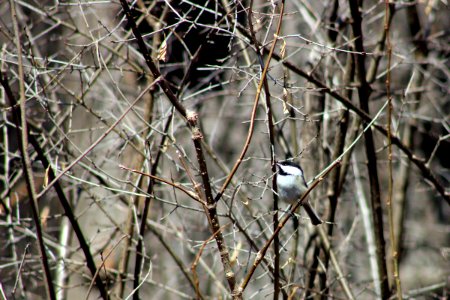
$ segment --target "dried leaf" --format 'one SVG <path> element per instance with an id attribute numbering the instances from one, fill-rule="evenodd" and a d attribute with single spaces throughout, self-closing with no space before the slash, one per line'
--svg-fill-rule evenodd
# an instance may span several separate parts
<path id="1" fill-rule="evenodd" d="M 161 44 L 158 51 L 157 59 L 161 61 L 167 62 L 168 59 L 167 54 L 167 47 L 166 38 Z"/>
<path id="2" fill-rule="evenodd" d="M 282 39 L 282 43 L 280 51 L 280 55 L 282 59 L 283 58 L 284 59 L 286 52 L 286 46 L 287 44 L 285 40 L 286 39 Z"/>
<path id="3" fill-rule="evenodd" d="M 46 170 L 45 173 L 43 182 L 43 186 L 45 189 L 48 185 L 49 177 L 49 173 L 50 165 L 49 165 Z"/>
<path id="4" fill-rule="evenodd" d="M 289 114 L 289 110 L 287 105 L 287 101 L 288 93 L 289 93 L 286 88 L 283 88 L 283 112 L 286 116 L 287 115 Z"/>
<path id="5" fill-rule="evenodd" d="M 49 216 L 50 211 L 50 207 L 48 205 L 44 207 L 41 212 L 40 216 L 42 224 L 42 226 L 44 226 L 45 227 L 47 223 L 46 223 Z"/>

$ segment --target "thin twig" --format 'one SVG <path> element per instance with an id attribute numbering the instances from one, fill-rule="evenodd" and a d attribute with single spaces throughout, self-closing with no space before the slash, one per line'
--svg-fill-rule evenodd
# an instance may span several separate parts
<path id="1" fill-rule="evenodd" d="M 154 196 L 154 191 L 155 179 L 150 177 L 150 181 L 147 187 L 147 195 L 149 195 L 145 197 L 144 207 L 142 211 L 141 219 L 141 223 L 139 227 L 138 238 L 138 242 L 136 246 L 136 250 L 134 274 L 133 286 L 134 290 L 133 295 L 133 299 L 138 300 L 139 298 L 139 291 L 138 287 L 142 285 L 140 280 L 142 264 L 144 257 L 143 248 L 144 250 L 144 241 L 143 239 L 145 234 L 146 224 L 151 202 L 151 200 Z M 159 150 L 152 164 L 150 172 L 153 177 L 157 172 L 158 168 L 163 152 L 163 147 L 168 137 L 167 133 L 174 116 L 173 109 L 172 112 L 167 120 L 165 125 L 164 132 L 165 133 L 161 139 L 160 144 Z"/>
<path id="2" fill-rule="evenodd" d="M 327 233 L 324 231 L 322 227 L 317 228 L 321 239 L 321 241 L 325 249 L 331 260 L 333 266 L 338 276 L 338 280 L 348 299 L 354 300 L 355 298 L 352 291 L 349 286 L 348 282 L 345 277 L 339 265 L 338 261 L 334 252 L 331 248 L 330 241 L 329 241 Z"/>
<path id="3" fill-rule="evenodd" d="M 175 262 L 186 279 L 195 292 L 196 288 L 194 280 L 188 272 L 188 268 L 184 265 L 182 260 L 176 253 L 175 249 L 170 247 L 170 246 L 163 236 L 154 226 L 150 225 L 150 223 L 148 219 L 147 222 L 147 226 L 152 233 L 158 238 L 160 242 L 164 247 Z"/>
<path id="4" fill-rule="evenodd" d="M 99 276 L 100 271 L 101 271 L 104 266 L 106 261 L 107 261 L 110 256 L 119 245 L 123 239 L 127 238 L 127 236 L 125 235 L 121 237 L 107 254 L 104 258 L 101 263 L 98 267 L 96 272 L 91 280 L 89 287 L 84 298 L 85 299 L 90 299 L 88 298 L 96 281 Z"/>
<path id="5" fill-rule="evenodd" d="M 197 195 L 183 187 L 182 185 L 178 184 L 157 176 L 136 170 L 120 165 L 119 164 L 119 168 L 148 177 L 160 182 L 167 184 L 181 191 L 191 198 L 195 200 L 204 205 L 205 204 Z"/>
<path id="6" fill-rule="evenodd" d="M 231 224 L 226 224 L 221 227 L 219 231 L 216 232 L 203 242 L 197 254 L 196 255 L 194 260 L 191 265 L 191 269 L 193 276 L 193 280 L 195 285 L 195 289 L 197 297 L 197 299 L 203 299 L 203 297 L 200 290 L 199 284 L 199 280 L 198 275 L 196 270 L 197 268 L 198 263 L 205 248 L 208 243 L 215 238 L 215 235 L 222 231 L 224 227 L 229 225 Z"/>

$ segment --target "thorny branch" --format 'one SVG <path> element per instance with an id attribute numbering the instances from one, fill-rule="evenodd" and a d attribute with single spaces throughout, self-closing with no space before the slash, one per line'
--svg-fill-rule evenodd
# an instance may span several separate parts
<path id="1" fill-rule="evenodd" d="M 272 298 L 373 298 L 445 297 L 445 229 L 450 207 L 450 194 L 446 191 L 449 147 L 447 113 L 449 75 L 445 64 L 448 50 L 445 41 L 444 3 L 437 1 L 410 3 L 346 1 L 207 1 L 122 1 L 109 5 L 93 1 L 73 5 L 57 2 L 0 1 L 0 81 L 0 238 L 6 242 L 0 250 L 1 293 L 6 298 L 33 299 L 42 295 L 59 300 L 80 297 L 115 299 L 154 297 L 185 299 Z M 291 228 L 282 202 L 276 202 L 277 190 L 273 164 L 278 157 L 295 157 L 307 171 L 307 179 L 325 177 L 316 170 L 328 174 L 325 187 L 313 179 L 315 204 L 328 221 L 314 230 L 300 222 Z M 375 255 L 374 231 L 379 238 L 385 230 L 387 255 Z M 427 288 L 407 291 L 424 273 L 430 274 Z M 378 279 L 389 276 L 389 286 L 380 294 Z M 370 198 L 374 200 L 376 231 L 371 222 Z M 377 266 L 388 265 L 386 273 Z"/>

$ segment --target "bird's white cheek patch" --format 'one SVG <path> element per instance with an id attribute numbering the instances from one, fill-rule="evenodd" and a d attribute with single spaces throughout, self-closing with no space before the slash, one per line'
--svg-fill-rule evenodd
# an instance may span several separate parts
<path id="1" fill-rule="evenodd" d="M 292 175 L 301 175 L 302 173 L 303 172 L 299 169 L 295 167 L 291 166 L 280 166 L 280 168 L 282 168 L 284 172 L 285 172 Z"/>
<path id="2" fill-rule="evenodd" d="M 297 184 L 296 179 L 294 176 L 280 176 L 280 174 L 277 178 L 277 185 L 283 188 L 287 188 L 298 185 Z"/>

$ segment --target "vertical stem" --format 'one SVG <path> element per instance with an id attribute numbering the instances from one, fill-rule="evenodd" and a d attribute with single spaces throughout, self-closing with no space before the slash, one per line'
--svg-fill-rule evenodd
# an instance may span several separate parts
<path id="1" fill-rule="evenodd" d="M 10 255 L 11 261 L 18 261 L 18 258 L 16 246 L 17 246 L 15 242 L 17 240 L 14 229 L 13 224 L 14 220 L 13 215 L 11 208 L 13 208 L 13 203 L 12 197 L 8 195 L 2 204 L 4 210 L 0 209 L 0 214 L 6 214 L 6 223 L 8 224 L 7 241 L 5 241 L 5 244 L 9 244 L 11 248 L 11 253 Z M 4 171 L 2 175 L 4 178 L 4 189 L 10 189 L 10 166 L 9 162 L 11 158 L 9 157 L 10 153 L 9 150 L 10 148 L 8 134 L 8 127 L 3 125 L 2 132 L 4 154 L 4 158 L 3 165 Z M 16 279 L 16 289 L 18 286 L 19 292 L 19 297 L 25 300 L 25 295 L 24 286 L 20 269 L 19 265 L 15 265 Z M 8 120 L 8 113 L 5 109 L 2 113 L 3 120 Z M 2 98 L 0 104 L 5 107 L 8 105 L 4 98 Z M 1 71 L 1 65 L 0 67 L 0 73 Z M 6 250 L 5 253 L 6 256 Z"/>
<path id="2" fill-rule="evenodd" d="M 404 222 L 406 207 L 406 196 L 409 183 L 411 164 L 411 160 L 405 160 L 400 165 L 395 177 L 398 178 L 395 188 L 393 197 L 394 215 L 394 232 L 396 236 L 397 245 L 398 259 L 401 263 L 403 250 L 402 244 L 404 233 Z M 428 64 L 419 64 L 428 56 L 428 49 L 427 44 L 421 36 L 423 29 L 421 26 L 417 10 L 417 4 L 406 7 L 408 26 L 414 47 L 414 57 L 419 66 L 413 65 L 411 77 L 411 89 L 414 90 L 422 86 L 424 82 L 424 73 L 427 69 Z M 401 135 L 403 142 L 407 148 L 413 150 L 414 146 L 413 140 L 415 123 L 405 122 Z M 420 90 L 411 94 L 411 101 L 408 93 L 405 95 L 411 103 L 411 112 L 414 113 L 419 109 L 422 96 L 422 92 Z"/>
<path id="3" fill-rule="evenodd" d="M 14 30 L 18 61 L 18 71 L 20 115 L 16 113 L 14 114 L 20 150 L 23 169 L 27 186 L 28 197 L 30 197 L 31 209 L 36 228 L 36 233 L 38 245 L 45 281 L 47 295 L 50 299 L 55 300 L 56 296 L 53 283 L 47 254 L 43 238 L 43 233 L 41 225 L 37 195 L 35 188 L 33 172 L 30 157 L 28 153 L 28 129 L 26 115 L 26 102 L 24 80 L 25 80 L 22 57 L 22 50 L 16 10 L 14 1 L 10 0 L 10 8 Z M 6 76 L 3 82 L 7 82 Z M 0 76 L 4 76 L 3 75 L 0 71 Z"/>
<path id="4" fill-rule="evenodd" d="M 388 151 L 388 194 L 386 203 L 388 212 L 389 226 L 389 232 L 391 243 L 391 252 L 393 263 L 393 276 L 395 283 L 398 300 L 402 300 L 402 294 L 401 283 L 399 275 L 398 254 L 398 245 L 394 231 L 394 224 L 392 203 L 393 191 L 393 179 L 392 156 L 392 140 L 391 142 L 392 112 L 393 108 L 392 103 L 392 98 L 390 89 L 391 77 L 391 73 L 390 69 L 392 56 L 392 46 L 390 42 L 390 38 L 389 31 L 390 27 L 388 22 L 389 6 L 389 1 L 386 0 L 385 5 L 385 27 L 386 35 L 387 57 L 388 58 L 386 80 L 386 91 L 388 103 L 387 129 Z"/>
<path id="5" fill-rule="evenodd" d="M 271 162 L 271 169 L 273 174 L 276 174 L 275 153 L 275 134 L 270 92 L 266 76 L 261 77 L 264 89 L 267 119 L 267 123 L 269 135 Z M 274 252 L 274 290 L 273 299 L 278 299 L 280 291 L 280 259 L 279 255 L 280 249 L 280 243 L 278 235 L 275 237 L 273 246 Z M 279 224 L 278 213 L 278 201 L 276 181 L 276 175 L 272 177 L 273 197 L 273 209 L 274 213 L 273 218 L 273 226 L 275 232 Z M 252 12 L 253 0 L 251 0 L 249 5 L 248 20 L 252 40 L 258 56 L 260 55 L 260 45 L 256 37 L 253 27 Z M 281 31 L 281 27 L 284 10 L 284 2 L 283 0 L 280 10 L 280 20 L 278 24 L 277 32 L 274 37 L 275 43 Z M 270 56 L 265 65 L 268 66 L 270 62 Z"/>
<path id="6" fill-rule="evenodd" d="M 381 200 L 379 179 L 377 167 L 377 161 L 372 131 L 369 127 L 364 133 L 366 154 L 368 162 L 367 169 L 369 175 L 370 187 L 370 195 L 372 207 L 372 214 L 374 225 L 378 270 L 378 280 L 380 281 L 381 295 L 381 299 L 388 299 L 390 295 L 388 280 L 386 263 L 385 242 L 383 227 L 382 205 Z M 358 87 L 358 91 L 360 106 L 361 110 L 370 115 L 369 104 L 369 99 L 371 92 L 371 88 L 366 80 L 365 53 L 363 42 L 362 22 L 361 11 L 362 7 L 358 5 L 358 1 L 349 0 L 350 11 L 352 18 L 352 27 L 354 38 L 355 50 L 360 53 L 356 55 L 356 74 L 359 82 Z M 366 120 L 362 124 L 367 125 Z"/>
<path id="7" fill-rule="evenodd" d="M 338 205 L 338 201 L 341 191 L 341 179 L 344 180 L 347 168 L 346 169 L 338 165 L 335 170 L 333 170 L 330 176 L 330 182 L 328 188 L 327 195 L 329 202 L 329 213 L 327 217 L 327 234 L 330 240 L 333 235 L 333 230 L 335 226 L 335 217 Z M 345 142 L 348 130 L 350 119 L 350 114 L 348 109 L 346 109 L 339 115 L 339 120 L 338 129 L 336 134 L 335 143 L 333 151 L 333 156 L 332 161 L 337 160 L 344 150 Z M 343 83 L 344 86 L 349 86 L 354 76 L 354 69 L 355 69 L 353 56 L 349 53 L 347 60 Z M 329 288 L 326 284 L 326 276 L 330 259 L 329 252 L 324 252 L 324 271 L 321 280 L 323 281 L 321 287 L 324 291 L 321 296 L 321 299 L 326 299 Z M 351 98 L 352 92 L 348 88 L 344 92 L 346 98 Z M 344 173 L 341 172 L 345 169 Z"/>

